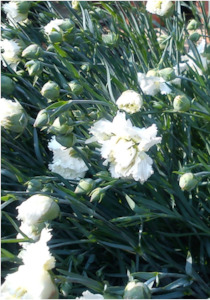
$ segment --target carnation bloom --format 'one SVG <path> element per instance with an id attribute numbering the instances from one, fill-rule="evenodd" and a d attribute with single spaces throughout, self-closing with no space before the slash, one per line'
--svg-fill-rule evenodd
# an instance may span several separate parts
<path id="1" fill-rule="evenodd" d="M 119 109 L 121 109 L 127 112 L 128 113 L 132 114 L 137 112 L 140 111 L 141 108 L 143 104 L 143 101 L 141 95 L 136 92 L 132 90 L 128 90 L 124 92 L 123 92 L 116 102 L 117 105 Z"/>
<path id="2" fill-rule="evenodd" d="M 5 51 L 1 54 L 3 58 L 3 66 L 7 67 L 7 63 L 12 69 L 16 70 L 17 65 L 20 59 L 19 60 L 19 56 L 21 52 L 21 48 L 16 41 L 12 40 L 5 39 L 0 42 L 1 46 L 1 48 Z"/>
<path id="3" fill-rule="evenodd" d="M 162 94 L 169 94 L 171 91 L 170 87 L 168 85 L 164 79 L 162 77 L 152 76 L 145 75 L 144 73 L 138 73 L 138 81 L 140 86 L 142 90 L 145 95 L 149 95 L 154 96 L 159 92 Z"/>
<path id="4" fill-rule="evenodd" d="M 90 292 L 88 290 L 83 292 L 81 297 L 77 297 L 76 299 L 104 299 L 104 297 L 100 294 L 94 294 Z"/>
<path id="5" fill-rule="evenodd" d="M 153 174 L 152 165 L 153 161 L 145 152 L 149 150 L 154 145 L 161 142 L 161 137 L 156 137 L 157 133 L 157 129 L 155 124 L 147 128 L 140 128 L 133 126 L 130 120 L 126 120 L 125 113 L 118 112 L 112 122 L 103 120 L 97 122 L 91 127 L 90 132 L 95 135 L 95 139 L 101 144 L 101 155 L 105 160 L 103 165 L 109 165 L 109 169 L 113 178 L 132 178 L 143 183 Z M 104 130 L 103 124 L 105 124 L 109 127 L 109 131 L 105 139 L 102 139 Z M 93 140 L 89 139 L 87 143 L 91 142 Z"/>
<path id="6" fill-rule="evenodd" d="M 44 29 L 45 33 L 49 35 L 53 30 L 60 31 L 61 29 L 60 30 L 60 25 L 62 25 L 64 21 L 63 19 L 55 19 L 51 21 L 44 27 Z"/>
<path id="7" fill-rule="evenodd" d="M 146 6 L 146 10 L 151 13 L 154 14 L 156 14 L 160 16 L 164 16 L 168 15 L 171 11 L 173 6 L 173 2 L 168 0 L 148 0 Z"/>
<path id="8" fill-rule="evenodd" d="M 48 145 L 49 149 L 54 152 L 53 153 L 53 162 L 49 165 L 49 169 L 53 172 L 57 173 L 62 176 L 66 179 L 79 179 L 84 177 L 86 172 L 88 169 L 86 165 L 83 160 L 79 157 L 76 157 L 74 153 L 73 148 L 68 148 L 64 147 L 56 141 L 55 137 L 54 135 Z"/>
<path id="9" fill-rule="evenodd" d="M 6 129 L 15 132 L 19 133 L 23 131 L 27 124 L 28 120 L 28 118 L 23 108 L 19 102 L 14 102 L 10 100 L 3 98 L 1 98 L 0 103 L 1 104 L 0 117 L 1 126 Z"/>
<path id="10" fill-rule="evenodd" d="M 43 223 L 35 225 L 28 225 L 27 223 L 23 222 L 22 222 L 20 227 L 19 228 L 27 237 L 33 239 L 35 241 L 37 241 L 39 239 L 41 230 L 43 229 L 44 225 Z M 21 242 L 19 243 L 22 247 L 26 247 L 31 243 L 25 242 Z M 25 237 L 20 233 L 17 234 L 17 239 L 24 239 Z"/>
<path id="11" fill-rule="evenodd" d="M 56 218 L 58 215 L 60 210 L 58 204 L 51 198 L 47 196 L 39 194 L 36 194 L 29 198 L 25 201 L 19 206 L 17 207 L 18 213 L 18 219 L 29 225 L 33 225 L 42 222 Z"/>
<path id="12" fill-rule="evenodd" d="M 48 270 L 52 269 L 55 265 L 55 261 L 54 257 L 50 253 L 48 248 L 47 243 L 51 238 L 51 234 L 47 228 L 42 230 L 41 236 L 39 241 L 33 244 L 28 245 L 26 249 L 21 252 L 21 257 L 24 263 L 23 265 L 19 267 L 17 272 L 7 275 L 5 281 L 1 287 L 1 295 L 3 299 L 52 299 L 58 297 L 57 289 L 55 285 L 52 280 Z"/>
<path id="13" fill-rule="evenodd" d="M 13 24 L 18 22 L 18 23 L 22 22 L 27 19 L 28 15 L 28 12 L 24 13 L 20 13 L 18 6 L 18 2 L 14 1 L 9 1 L 11 2 L 5 3 L 2 7 L 2 8 L 6 14 L 7 18 L 8 19 L 10 24 L 13 25 Z"/>

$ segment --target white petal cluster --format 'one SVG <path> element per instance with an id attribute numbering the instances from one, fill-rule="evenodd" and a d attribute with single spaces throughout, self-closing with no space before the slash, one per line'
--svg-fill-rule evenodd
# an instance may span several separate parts
<path id="1" fill-rule="evenodd" d="M 90 292 L 88 290 L 83 292 L 81 297 L 80 297 L 75 298 L 79 300 L 80 299 L 104 299 L 104 297 L 100 294 L 94 294 Z"/>
<path id="2" fill-rule="evenodd" d="M 84 177 L 86 172 L 88 169 L 86 165 L 83 160 L 79 157 L 75 157 L 75 155 L 72 155 L 72 148 L 66 148 L 64 147 L 56 141 L 55 136 L 53 136 L 51 140 L 48 144 L 49 149 L 54 152 L 53 153 L 53 162 L 49 165 L 49 169 L 53 172 L 57 173 L 62 176 L 66 179 L 79 179 Z"/>
<path id="3" fill-rule="evenodd" d="M 140 111 L 141 108 L 143 104 L 143 100 L 140 94 L 132 90 L 128 90 L 124 92 L 123 92 L 119 98 L 117 99 L 116 103 L 119 109 L 126 111 L 128 113 L 132 114 L 137 112 Z"/>
<path id="4" fill-rule="evenodd" d="M 96 141 L 101 144 L 101 155 L 105 160 L 104 165 L 109 165 L 109 169 L 113 178 L 131 178 L 142 183 L 144 183 L 153 173 L 152 165 L 153 161 L 145 152 L 149 150 L 152 146 L 161 142 L 161 137 L 156 137 L 157 133 L 157 129 L 155 124 L 154 124 L 148 128 L 140 128 L 133 126 L 130 120 L 126 120 L 125 113 L 118 112 L 112 122 L 104 119 L 97 121 L 91 128 L 89 132 L 93 134 Z M 87 143 L 92 142 L 92 139 L 88 139 Z M 107 127 L 109 131 L 105 131 Z"/>
<path id="5" fill-rule="evenodd" d="M 147 95 L 155 96 L 156 94 L 160 92 L 162 94 L 168 94 L 172 91 L 171 90 L 169 86 L 169 83 L 164 80 L 163 78 L 155 76 L 150 76 L 146 75 L 143 73 L 138 73 L 138 81 L 141 88 L 144 94 Z"/>
<path id="6" fill-rule="evenodd" d="M 18 11 L 18 3 L 14 1 L 9 1 L 11 2 L 5 3 L 2 7 L 2 8 L 6 14 L 7 19 L 8 19 L 10 24 L 13 25 L 15 23 L 20 23 L 27 19 L 28 15 L 28 13 L 23 14 Z"/>
<path id="7" fill-rule="evenodd" d="M 5 281 L 1 287 L 1 293 L 2 299 L 8 300 L 11 299 L 50 299 L 57 298 L 57 289 L 55 285 L 52 280 L 48 270 L 52 269 L 55 265 L 55 261 L 54 257 L 50 254 L 49 249 L 47 245 L 47 241 L 51 240 L 51 234 L 48 229 L 44 228 L 39 241 L 33 244 L 29 245 L 26 249 L 22 251 L 21 256 L 23 260 L 24 264 L 20 266 L 16 272 L 8 275 L 5 279 Z"/>
<path id="8" fill-rule="evenodd" d="M 51 32 L 52 34 L 52 31 L 57 30 L 55 31 L 60 31 L 60 27 L 59 26 L 63 24 L 64 20 L 62 19 L 55 19 L 51 21 L 44 27 L 45 34 L 46 33 L 48 36 Z"/>
<path id="9" fill-rule="evenodd" d="M 4 52 L 1 54 L 4 60 L 3 59 L 3 64 L 5 67 L 7 66 L 6 63 L 9 65 L 14 69 L 15 69 L 20 59 L 19 60 L 19 56 L 21 52 L 21 48 L 16 41 L 12 40 L 9 40 L 5 39 L 0 42 L 1 48 Z M 4 59 L 6 62 L 5 64 Z"/>
<path id="10" fill-rule="evenodd" d="M 1 98 L 1 105 L 0 116 L 1 126 L 7 128 L 8 122 L 9 122 L 9 118 L 23 111 L 23 107 L 18 103 L 20 102 L 14 102 L 10 100 L 3 98 Z"/>
<path id="11" fill-rule="evenodd" d="M 169 12 L 173 5 L 172 1 L 166 0 L 148 0 L 146 6 L 146 10 L 151 13 L 154 14 L 156 14 L 160 16 L 165 16 Z"/>

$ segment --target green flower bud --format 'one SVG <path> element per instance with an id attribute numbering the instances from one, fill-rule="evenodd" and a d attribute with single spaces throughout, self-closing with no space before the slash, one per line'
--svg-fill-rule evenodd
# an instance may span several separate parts
<path id="1" fill-rule="evenodd" d="M 25 65 L 30 76 L 39 76 L 41 74 L 43 70 L 43 66 L 41 62 L 37 60 L 32 60 L 28 61 Z"/>
<path id="2" fill-rule="evenodd" d="M 59 25 L 59 26 L 63 31 L 67 31 L 70 32 L 74 27 L 75 26 L 73 22 L 69 19 L 64 19 L 62 24 Z"/>
<path id="3" fill-rule="evenodd" d="M 125 288 L 123 298 L 126 299 L 151 299 L 151 294 L 150 290 L 147 285 L 141 282 L 135 281 L 131 281 L 133 282 L 129 282 Z"/>
<path id="4" fill-rule="evenodd" d="M 168 39 L 168 36 L 163 34 L 164 35 L 160 35 L 157 39 L 160 49 L 163 50 L 165 49 Z"/>
<path id="5" fill-rule="evenodd" d="M 15 88 L 15 84 L 13 80 L 7 76 L 2 75 L 1 78 L 1 89 L 3 94 L 8 95 L 12 94 Z"/>
<path id="6" fill-rule="evenodd" d="M 41 94 L 48 99 L 52 100 L 56 100 L 59 97 L 60 93 L 60 88 L 58 84 L 52 81 L 49 81 L 42 87 Z"/>
<path id="7" fill-rule="evenodd" d="M 64 116 L 59 116 L 58 119 L 57 117 L 51 126 L 50 125 L 49 132 L 54 134 L 57 135 L 55 134 L 60 134 L 62 135 L 67 134 L 67 135 L 73 131 L 73 127 L 68 125 L 66 122 L 66 118 L 62 117 Z"/>
<path id="8" fill-rule="evenodd" d="M 173 102 L 173 106 L 175 111 L 184 112 L 189 110 L 190 108 L 190 101 L 187 96 L 183 95 L 179 95 L 175 97 Z"/>
<path id="9" fill-rule="evenodd" d="M 40 180 L 36 179 L 31 179 L 30 181 L 26 182 L 27 186 L 27 188 L 26 192 L 30 192 L 39 191 L 42 189 L 42 184 Z"/>
<path id="10" fill-rule="evenodd" d="M 190 20 L 187 26 L 187 30 L 195 30 L 199 27 L 199 23 L 194 19 Z"/>
<path id="11" fill-rule="evenodd" d="M 201 35 L 199 33 L 195 32 L 193 33 L 189 36 L 189 40 L 193 41 L 191 42 L 196 42 L 200 39 Z"/>
<path id="12" fill-rule="evenodd" d="M 72 92 L 76 95 L 77 95 L 81 94 L 83 90 L 83 86 L 80 84 L 79 83 L 77 80 L 72 80 L 74 81 L 69 82 L 69 84 L 68 84 Z"/>
<path id="13" fill-rule="evenodd" d="M 63 39 L 62 34 L 63 33 L 53 30 L 55 31 L 53 31 L 49 34 L 49 38 L 50 40 L 53 44 L 62 42 Z"/>
<path id="14" fill-rule="evenodd" d="M 90 202 L 94 202 L 96 201 L 101 202 L 105 194 L 106 188 L 103 188 L 99 187 L 95 189 L 90 193 L 91 199 L 90 197 Z"/>
<path id="15" fill-rule="evenodd" d="M 16 4 L 17 2 L 18 12 L 21 14 L 27 14 L 30 8 L 31 3 L 28 1 L 17 1 Z"/>
<path id="16" fill-rule="evenodd" d="M 114 33 L 111 32 L 107 34 L 102 34 L 102 38 L 103 42 L 109 46 L 115 46 L 117 43 L 118 39 L 118 35 L 117 35 Z"/>
<path id="17" fill-rule="evenodd" d="M 78 194 L 89 194 L 92 190 L 95 184 L 94 180 L 90 178 L 84 178 L 86 179 L 81 179 L 75 190 L 75 193 Z"/>
<path id="18" fill-rule="evenodd" d="M 31 45 L 24 49 L 24 51 L 22 53 L 22 57 L 29 59 L 33 59 L 38 58 L 42 56 L 44 52 L 43 51 L 39 46 L 35 44 L 31 44 Z"/>
<path id="19" fill-rule="evenodd" d="M 152 104 L 154 108 L 158 109 L 162 109 L 164 107 L 164 103 L 161 101 L 153 101 Z"/>
<path id="20" fill-rule="evenodd" d="M 190 173 L 186 173 L 181 176 L 179 180 L 179 184 L 180 188 L 184 191 L 190 191 L 198 184 L 199 180 L 200 179 L 196 178 L 194 174 L 189 172 Z"/>
<path id="21" fill-rule="evenodd" d="M 76 10 L 80 9 L 79 8 L 79 1 L 75 0 L 72 0 L 71 4 L 72 2 L 72 8 Z"/>
<path id="22" fill-rule="evenodd" d="M 1 107 L 0 114 L 1 126 L 6 129 L 14 132 L 19 133 L 23 132 L 23 131 L 27 125 L 28 121 L 28 117 L 25 111 L 19 102 L 14 102 L 10 100 L 4 99 L 6 98 L 1 98 Z"/>
<path id="23" fill-rule="evenodd" d="M 36 118 L 35 122 L 33 126 L 35 127 L 39 127 L 40 128 L 48 124 L 49 120 L 49 116 L 48 112 L 44 109 L 40 111 L 39 112 Z"/>
<path id="24" fill-rule="evenodd" d="M 146 75 L 148 77 L 155 77 L 159 75 L 159 74 L 158 70 L 154 69 L 152 69 L 148 71 Z"/>
<path id="25" fill-rule="evenodd" d="M 72 133 L 71 133 L 67 135 L 60 135 L 56 136 L 56 138 L 57 142 L 61 144 L 63 146 L 69 148 L 73 146 L 76 142 L 77 140 L 74 134 Z"/>
<path id="26" fill-rule="evenodd" d="M 175 72 L 174 72 L 173 68 L 165 68 L 159 71 L 159 76 L 166 80 L 166 81 L 170 81 L 176 78 Z"/>

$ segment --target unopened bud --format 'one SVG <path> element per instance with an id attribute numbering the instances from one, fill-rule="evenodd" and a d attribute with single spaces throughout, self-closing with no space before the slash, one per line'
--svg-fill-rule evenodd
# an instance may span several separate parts
<path id="1" fill-rule="evenodd" d="M 90 202 L 94 202 L 96 201 L 101 202 L 101 201 L 103 198 L 105 194 L 106 189 L 99 187 L 95 189 L 91 192 L 90 197 L 91 195 Z"/>
<path id="2" fill-rule="evenodd" d="M 0 116 L 1 126 L 6 129 L 17 133 L 21 133 L 25 128 L 27 126 L 28 120 L 28 116 L 19 102 L 14 102 L 10 100 L 4 99 L 6 98 L 1 98 L 0 104 L 1 104 Z"/>
<path id="3" fill-rule="evenodd" d="M 123 298 L 126 299 L 151 299 L 151 294 L 150 290 L 147 285 L 141 282 L 135 281 L 130 281 L 125 288 Z"/>
<path id="4" fill-rule="evenodd" d="M 194 19 L 190 20 L 187 26 L 187 30 L 195 30 L 199 27 L 199 23 Z"/>
<path id="5" fill-rule="evenodd" d="M 64 19 L 63 21 L 59 26 L 63 31 L 67 31 L 70 32 L 74 27 L 75 26 L 73 22 L 69 19 Z"/>
<path id="6" fill-rule="evenodd" d="M 195 32 L 193 33 L 189 36 L 189 40 L 193 41 L 191 42 L 196 42 L 200 39 L 201 35 L 199 33 Z"/>
<path id="7" fill-rule="evenodd" d="M 36 179 L 32 179 L 25 184 L 27 184 L 27 188 L 26 192 L 29 192 L 40 191 L 42 187 L 42 184 L 40 180 Z"/>
<path id="8" fill-rule="evenodd" d="M 160 35 L 157 39 L 159 46 L 161 50 L 165 49 L 167 41 L 168 41 L 168 36 L 166 35 Z"/>
<path id="9" fill-rule="evenodd" d="M 163 78 L 164 80 L 169 81 L 170 81 L 176 78 L 176 76 L 173 68 L 165 68 L 159 71 L 159 76 Z"/>
<path id="10" fill-rule="evenodd" d="M 50 40 L 53 44 L 62 42 L 63 38 L 62 35 L 62 33 L 57 31 L 53 31 L 49 34 L 49 38 Z"/>
<path id="11" fill-rule="evenodd" d="M 40 46 L 39 46 L 36 44 L 31 44 L 31 45 L 24 49 L 24 51 L 22 53 L 22 57 L 29 59 L 33 59 L 41 57 L 43 55 L 43 51 Z"/>
<path id="12" fill-rule="evenodd" d="M 52 125 L 49 128 L 49 132 L 55 134 L 55 135 L 58 134 L 62 135 L 67 134 L 67 135 L 72 132 L 73 128 L 73 126 L 69 126 L 66 122 L 66 119 L 62 116 L 58 116 L 60 117 L 56 118 Z"/>
<path id="13" fill-rule="evenodd" d="M 93 179 L 89 178 L 84 178 L 86 179 L 81 179 L 75 190 L 75 193 L 78 194 L 89 194 L 92 190 L 93 186 L 94 188 L 95 183 Z"/>
<path id="14" fill-rule="evenodd" d="M 1 78 L 1 89 L 3 94 L 8 95 L 12 94 L 15 88 L 15 84 L 13 80 L 7 76 L 2 75 Z"/>
<path id="15" fill-rule="evenodd" d="M 184 191 L 190 191 L 198 184 L 199 180 L 200 179 L 196 178 L 194 174 L 189 172 L 190 173 L 186 173 L 181 176 L 179 180 L 179 184 L 180 188 Z"/>
<path id="16" fill-rule="evenodd" d="M 41 94 L 48 99 L 53 100 L 57 99 L 59 97 L 60 93 L 60 88 L 58 84 L 52 81 L 49 81 L 42 87 Z"/>
<path id="17" fill-rule="evenodd" d="M 48 112 L 44 109 L 40 111 L 39 112 L 36 118 L 34 125 L 34 127 L 38 127 L 40 128 L 48 124 L 49 120 L 49 116 Z"/>
<path id="18" fill-rule="evenodd" d="M 76 95 L 77 95 L 81 94 L 83 90 L 83 86 L 80 84 L 79 83 L 77 80 L 72 80 L 74 81 L 69 82 L 69 84 L 68 84 L 72 92 Z"/>
<path id="19" fill-rule="evenodd" d="M 159 75 L 158 70 L 152 69 L 148 71 L 146 75 L 146 77 L 155 77 Z"/>
<path id="20" fill-rule="evenodd" d="M 76 142 L 77 140 L 74 134 L 72 133 L 71 133 L 67 135 L 60 135 L 56 136 L 56 138 L 57 142 L 61 144 L 63 146 L 69 148 L 73 146 Z"/>
<path id="21" fill-rule="evenodd" d="M 32 60 L 28 61 L 25 65 L 30 76 L 39 76 L 41 74 L 43 70 L 43 66 L 41 62 L 37 60 Z"/>
<path id="22" fill-rule="evenodd" d="M 179 95 L 175 97 L 173 103 L 174 110 L 177 111 L 184 112 L 189 110 L 190 108 L 190 101 L 187 96 L 183 95 Z"/>

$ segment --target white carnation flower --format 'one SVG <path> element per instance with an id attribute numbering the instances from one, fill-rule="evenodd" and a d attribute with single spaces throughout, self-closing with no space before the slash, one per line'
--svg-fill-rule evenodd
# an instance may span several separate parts
<path id="1" fill-rule="evenodd" d="M 43 229 L 44 225 L 45 224 L 31 225 L 26 224 L 28 223 L 22 222 L 19 228 L 27 237 L 33 239 L 35 241 L 37 241 L 39 239 L 41 230 Z M 19 244 L 24 248 L 28 246 L 31 243 L 25 242 L 20 242 Z M 16 238 L 19 239 L 24 239 L 25 237 L 20 233 L 18 233 Z"/>
<path id="2" fill-rule="evenodd" d="M 16 70 L 17 65 L 20 60 L 19 56 L 21 53 L 21 48 L 16 41 L 4 39 L 0 42 L 1 46 L 1 50 L 2 49 L 5 51 L 1 54 L 3 58 L 2 63 L 3 61 L 3 66 L 7 67 L 6 62 L 12 69 Z M 4 61 L 5 59 L 6 63 Z"/>
<path id="3" fill-rule="evenodd" d="M 20 23 L 27 19 L 28 15 L 28 13 L 24 13 L 24 14 L 19 12 L 18 3 L 14 1 L 9 1 L 11 2 L 5 3 L 2 7 L 2 8 L 6 14 L 8 20 L 11 25 L 18 23 Z"/>
<path id="4" fill-rule="evenodd" d="M 75 298 L 79 300 L 80 299 L 104 299 L 104 297 L 100 294 L 94 294 L 90 292 L 88 290 L 83 292 L 81 297 L 80 297 Z"/>
<path id="5" fill-rule="evenodd" d="M 101 145 L 101 155 L 105 160 L 103 165 L 109 165 L 109 169 L 112 177 L 117 178 L 132 178 L 137 181 L 144 182 L 153 174 L 152 165 L 153 161 L 145 152 L 149 150 L 152 146 L 161 142 L 161 137 L 156 137 L 157 133 L 157 129 L 155 124 L 147 128 L 140 128 L 133 126 L 130 120 L 126 120 L 125 113 L 118 112 L 114 119 L 112 123 L 110 122 L 109 126 L 110 131 L 108 137 L 105 139 L 100 139 L 99 132 L 103 133 L 104 128 L 98 126 L 103 124 L 105 121 L 104 119 L 102 123 L 96 122 L 97 128 L 96 132 L 93 126 L 90 130 L 92 133 L 97 132 L 95 138 L 99 137 L 98 141 Z"/>
<path id="6" fill-rule="evenodd" d="M 132 90 L 128 90 L 124 92 L 123 92 L 116 102 L 117 105 L 119 109 L 121 109 L 127 112 L 128 113 L 132 114 L 137 112 L 140 111 L 141 108 L 143 104 L 143 100 L 140 94 Z"/>
<path id="7" fill-rule="evenodd" d="M 29 225 L 33 225 L 39 223 L 49 220 L 51 220 L 57 217 L 59 213 L 59 207 L 57 203 L 51 198 L 47 196 L 39 194 L 37 194 L 32 196 L 25 201 L 19 206 L 17 208 L 18 212 L 18 216 L 17 219 L 21 220 L 25 223 Z"/>
<path id="8" fill-rule="evenodd" d="M 55 19 L 51 21 L 44 27 L 44 30 L 47 35 L 51 34 L 51 33 L 53 30 L 60 31 L 60 27 L 59 26 L 63 24 L 64 20 L 62 19 Z"/>
<path id="9" fill-rule="evenodd" d="M 84 162 L 80 157 L 76 157 L 72 155 L 73 149 L 71 148 L 66 148 L 61 145 L 56 141 L 55 137 L 54 135 L 48 145 L 49 149 L 54 152 L 53 153 L 53 162 L 49 165 L 49 169 L 53 172 L 57 173 L 62 176 L 66 179 L 79 179 L 84 177 L 86 172 L 88 168 Z"/>
<path id="10" fill-rule="evenodd" d="M 170 83 L 166 83 L 166 82 L 163 78 L 154 76 L 148 76 L 142 73 L 138 73 L 138 81 L 141 88 L 144 93 L 144 94 L 154 96 L 159 92 L 162 94 L 169 94 L 171 91 L 170 87 L 167 85 Z"/>
<path id="11" fill-rule="evenodd" d="M 164 16 L 168 14 L 171 10 L 173 6 L 173 2 L 168 0 L 148 0 L 146 6 L 146 10 L 151 13 L 154 14 L 156 14 L 160 16 Z"/>

